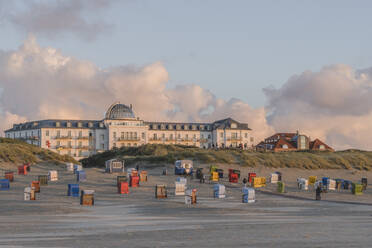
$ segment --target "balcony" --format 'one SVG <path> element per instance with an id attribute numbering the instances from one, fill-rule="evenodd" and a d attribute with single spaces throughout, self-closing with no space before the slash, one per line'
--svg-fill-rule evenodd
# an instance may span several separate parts
<path id="1" fill-rule="evenodd" d="M 88 140 L 89 138 L 89 136 L 77 136 L 76 139 L 79 140 Z"/>
<path id="2" fill-rule="evenodd" d="M 92 148 L 88 146 L 75 146 L 77 147 L 73 147 L 77 150 L 88 150 Z"/>
<path id="3" fill-rule="evenodd" d="M 242 137 L 229 137 L 231 138 L 227 138 L 227 141 L 235 142 L 240 141 L 242 141 Z"/>
<path id="4" fill-rule="evenodd" d="M 138 137 L 120 137 L 115 139 L 117 140 L 115 141 L 120 142 L 129 142 L 140 141 L 140 138 Z"/>
<path id="5" fill-rule="evenodd" d="M 70 136 L 66 135 L 68 136 L 55 136 L 54 139 L 59 140 L 71 139 L 74 137 Z"/>
<path id="6" fill-rule="evenodd" d="M 57 136 L 53 137 L 54 139 L 59 140 L 67 140 L 71 139 L 84 140 L 88 140 L 89 138 L 89 136 L 72 136 L 69 135 L 65 136 Z"/>
<path id="7" fill-rule="evenodd" d="M 52 147 L 52 149 L 61 150 L 72 149 L 72 146 L 64 145 L 57 145 L 54 147 Z"/>

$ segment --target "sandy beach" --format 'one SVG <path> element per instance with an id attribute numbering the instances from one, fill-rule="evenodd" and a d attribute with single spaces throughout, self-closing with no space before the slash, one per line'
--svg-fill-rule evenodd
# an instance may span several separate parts
<path id="1" fill-rule="evenodd" d="M 368 187 L 362 196 L 353 196 L 349 190 L 335 191 L 322 195 L 322 201 L 314 201 L 315 193 L 311 186 L 307 192 L 297 189 L 296 178 L 314 175 L 319 177 L 326 176 L 357 181 L 362 177 L 372 178 L 371 173 L 351 170 L 315 170 L 256 168 L 240 168 L 242 177 L 249 172 L 254 172 L 269 179 L 270 172 L 279 171 L 283 172 L 283 180 L 286 184 L 286 193 L 282 194 L 276 193 L 276 184 L 267 183 L 267 187 L 256 190 L 256 203 L 248 204 L 241 203 L 241 184 L 232 184 L 227 181 L 227 169 L 235 166 L 219 165 L 226 172 L 222 181 L 227 190 L 227 199 L 213 199 L 213 184 L 200 184 L 198 180 L 188 178 L 188 187 L 198 189 L 198 204 L 189 206 L 184 204 L 184 196 L 174 196 L 174 182 L 176 178 L 172 165 L 168 165 L 169 176 L 161 176 L 163 166 L 141 165 L 140 169 L 146 169 L 149 175 L 148 182 L 143 183 L 137 188 L 130 188 L 130 195 L 118 195 L 116 185 L 116 174 L 105 174 L 102 169 L 92 168 L 86 169 L 88 181 L 80 183 L 80 189 L 95 189 L 95 203 L 94 207 L 80 206 L 79 198 L 67 197 L 67 184 L 76 182 L 75 176 L 61 165 L 37 164 L 32 167 L 31 173 L 25 176 L 16 175 L 9 191 L 0 191 L 0 247 L 7 247 L 346 247 L 369 247 L 372 240 L 370 233 L 372 226 L 372 190 Z M 59 180 L 42 187 L 37 201 L 23 201 L 23 189 L 40 175 L 45 175 L 52 169 L 58 170 Z M 154 199 L 154 188 L 155 184 L 166 184 L 168 188 L 168 199 Z"/>

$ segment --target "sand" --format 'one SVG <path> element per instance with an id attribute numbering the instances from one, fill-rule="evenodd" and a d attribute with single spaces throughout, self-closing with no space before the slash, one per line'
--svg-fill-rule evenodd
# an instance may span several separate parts
<path id="1" fill-rule="evenodd" d="M 371 233 L 372 223 L 372 189 L 368 187 L 362 196 L 354 196 L 348 191 L 323 193 L 323 201 L 314 201 L 315 193 L 311 187 L 308 192 L 297 190 L 296 178 L 312 175 L 347 179 L 357 181 L 362 177 L 367 177 L 372 181 L 372 173 L 343 170 L 317 170 L 313 171 L 296 169 L 240 168 L 243 176 L 252 171 L 268 178 L 271 172 L 278 171 L 283 172 L 283 179 L 287 186 L 284 194 L 276 194 L 276 185 L 268 183 L 267 187 L 256 190 L 256 204 L 241 204 L 241 184 L 231 184 L 227 182 L 227 169 L 234 166 L 218 165 L 226 171 L 222 183 L 226 185 L 227 199 L 213 199 L 213 184 L 201 184 L 195 179 L 188 179 L 188 186 L 198 190 L 198 205 L 185 206 L 183 196 L 174 196 L 174 182 L 177 176 L 173 175 L 173 166 L 168 165 L 169 176 L 161 176 L 162 166 L 139 166 L 148 171 L 149 180 L 138 188 L 130 188 L 130 195 L 118 195 L 116 187 L 116 174 L 103 174 L 103 169 L 91 168 L 86 170 L 88 181 L 80 183 L 81 189 L 95 189 L 95 207 L 80 206 L 79 199 L 67 196 L 67 183 L 76 183 L 74 175 L 61 166 L 46 164 L 40 164 L 32 167 L 30 175 L 16 177 L 9 191 L 0 191 L 0 247 L 346 247 L 371 247 L 372 241 Z M 37 201 L 23 201 L 23 190 L 31 181 L 53 169 L 59 171 L 59 180 L 42 187 Z M 167 184 L 169 195 L 168 199 L 154 199 L 154 188 L 155 184 Z"/>

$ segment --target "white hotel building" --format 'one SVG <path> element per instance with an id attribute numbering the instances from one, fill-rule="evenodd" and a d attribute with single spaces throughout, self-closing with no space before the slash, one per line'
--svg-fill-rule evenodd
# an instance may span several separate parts
<path id="1" fill-rule="evenodd" d="M 5 131 L 6 138 L 21 139 L 31 144 L 54 151 L 62 155 L 66 154 L 71 156 L 78 160 L 103 151 L 111 149 L 115 147 L 132 146 L 138 146 L 146 144 L 177 144 L 207 148 L 241 147 L 246 150 L 253 147 L 254 140 L 251 134 L 251 130 L 247 124 L 238 122 L 230 118 L 209 123 L 148 122 L 136 117 L 131 106 L 115 103 L 109 107 L 103 120 L 44 120 L 15 124 L 12 128 Z"/>

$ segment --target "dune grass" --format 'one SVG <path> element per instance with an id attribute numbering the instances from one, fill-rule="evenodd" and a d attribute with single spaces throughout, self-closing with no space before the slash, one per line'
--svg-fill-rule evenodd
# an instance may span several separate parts
<path id="1" fill-rule="evenodd" d="M 106 160 L 116 158 L 125 160 L 127 165 L 133 164 L 137 162 L 145 162 L 157 164 L 162 163 L 173 163 L 179 159 L 190 159 L 197 162 L 211 164 L 216 163 L 231 164 L 235 164 L 252 167 L 259 166 L 265 166 L 275 168 L 284 168 L 323 169 L 347 169 L 370 170 L 372 165 L 372 152 L 356 150 L 352 150 L 333 152 L 312 152 L 308 151 L 275 153 L 267 152 L 244 151 L 236 149 L 222 150 L 209 150 L 193 147 L 189 147 L 178 145 L 157 145 L 148 144 L 140 147 L 123 147 L 119 149 L 115 149 L 94 155 L 81 161 L 85 167 L 103 167 Z"/>
<path id="2" fill-rule="evenodd" d="M 26 163 L 49 162 L 71 162 L 78 163 L 72 157 L 65 155 L 60 155 L 47 149 L 43 149 L 34 145 L 31 145 L 25 142 L 18 140 L 4 138 L 0 138 L 0 163 L 2 162 L 18 164 Z"/>

